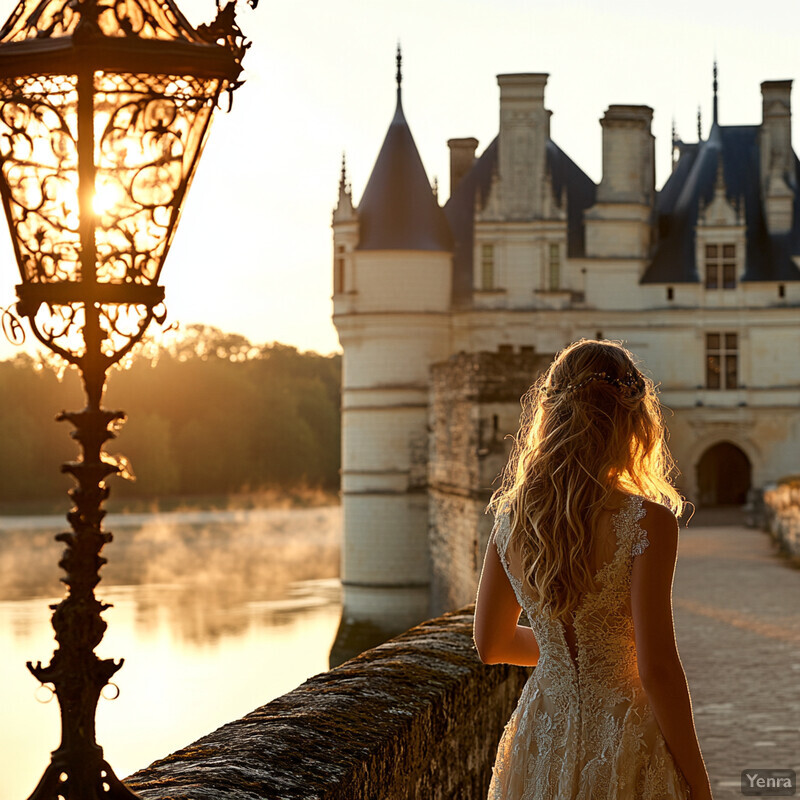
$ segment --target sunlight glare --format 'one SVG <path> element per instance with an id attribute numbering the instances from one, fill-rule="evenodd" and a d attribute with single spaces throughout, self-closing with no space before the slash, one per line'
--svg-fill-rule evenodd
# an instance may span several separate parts
<path id="1" fill-rule="evenodd" d="M 92 202 L 92 207 L 95 215 L 100 216 L 109 212 L 121 203 L 122 197 L 122 193 L 118 184 L 107 182 L 106 183 L 96 184 Z"/>

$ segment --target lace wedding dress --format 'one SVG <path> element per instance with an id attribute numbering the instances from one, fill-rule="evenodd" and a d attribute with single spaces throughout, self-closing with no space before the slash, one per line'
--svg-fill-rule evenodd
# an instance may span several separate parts
<path id="1" fill-rule="evenodd" d="M 526 612 L 540 649 L 540 660 L 524 688 L 499 744 L 488 800 L 687 800 L 689 792 L 684 778 L 676 766 L 655 719 L 639 678 L 630 603 L 630 582 L 633 559 L 648 547 L 647 534 L 638 523 L 645 515 L 642 497 L 630 496 L 611 519 L 617 541 L 614 556 L 596 574 L 599 590 L 585 596 L 573 616 L 573 648 L 568 643 L 565 625 L 546 617 L 526 592 L 508 552 L 510 529 L 507 515 L 500 514 L 494 523 L 497 550 L 522 609 Z"/>

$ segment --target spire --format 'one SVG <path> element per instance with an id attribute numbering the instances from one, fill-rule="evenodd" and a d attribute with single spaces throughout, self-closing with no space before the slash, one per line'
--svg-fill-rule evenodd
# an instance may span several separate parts
<path id="1" fill-rule="evenodd" d="M 347 184 L 346 161 L 346 154 L 343 150 L 342 155 L 340 178 L 339 188 L 340 196 L 347 191 Z"/>
<path id="2" fill-rule="evenodd" d="M 451 251 L 452 238 L 447 221 L 434 194 L 434 188 L 428 178 L 401 106 L 402 55 L 398 44 L 397 55 L 397 108 L 358 207 L 360 230 L 359 250 L 408 250 Z"/>
<path id="3" fill-rule="evenodd" d="M 396 62 L 397 68 L 396 72 L 397 94 L 398 106 L 401 101 L 402 68 L 402 55 L 400 42 L 398 41 L 396 53 Z"/>
<path id="4" fill-rule="evenodd" d="M 713 65 L 713 111 L 712 124 L 714 125 L 718 124 L 718 82 L 717 78 L 718 72 L 716 58 Z"/>
<path id="5" fill-rule="evenodd" d="M 396 106 L 393 124 L 396 122 L 406 124 L 402 106 L 402 54 L 400 42 L 398 41 L 396 52 Z"/>
<path id="6" fill-rule="evenodd" d="M 355 210 L 352 203 L 352 195 L 351 188 L 347 180 L 346 161 L 345 153 L 343 151 L 341 166 L 337 205 L 334 210 L 334 214 L 333 219 L 334 223 L 348 221 L 355 217 Z"/>
<path id="7" fill-rule="evenodd" d="M 671 141 L 671 157 L 672 171 L 674 171 L 678 161 L 679 143 L 676 122 L 674 114 L 672 118 Z"/>

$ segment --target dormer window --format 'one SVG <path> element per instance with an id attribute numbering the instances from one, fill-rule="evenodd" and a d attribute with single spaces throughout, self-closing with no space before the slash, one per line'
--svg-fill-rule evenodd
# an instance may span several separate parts
<path id="1" fill-rule="evenodd" d="M 721 289 L 734 289 L 736 285 L 736 244 L 706 244 L 705 249 L 705 288 L 710 290 Z"/>
<path id="2" fill-rule="evenodd" d="M 490 291 L 494 289 L 494 244 L 483 244 L 481 248 L 481 289 L 485 291 Z"/>

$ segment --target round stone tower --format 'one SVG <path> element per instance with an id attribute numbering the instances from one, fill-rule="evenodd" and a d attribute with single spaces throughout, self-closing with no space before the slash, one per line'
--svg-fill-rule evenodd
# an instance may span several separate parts
<path id="1" fill-rule="evenodd" d="M 449 356 L 452 242 L 448 224 L 431 187 L 402 108 L 400 58 L 398 50 L 397 107 L 360 203 L 354 208 L 343 165 L 338 204 L 334 214 L 334 321 L 343 351 L 342 432 L 342 495 L 344 522 L 342 577 L 344 597 L 343 617 L 330 659 L 334 665 L 428 617 L 430 575 L 427 478 L 429 366 Z"/>

